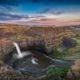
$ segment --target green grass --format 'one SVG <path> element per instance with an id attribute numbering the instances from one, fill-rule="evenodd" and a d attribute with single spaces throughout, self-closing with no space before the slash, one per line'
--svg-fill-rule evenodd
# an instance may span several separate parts
<path id="1" fill-rule="evenodd" d="M 80 35 L 78 33 L 75 37 L 75 38 L 80 40 Z"/>
<path id="2" fill-rule="evenodd" d="M 67 67 L 61 66 L 58 66 L 54 67 L 49 67 L 47 73 L 50 74 L 54 74 L 56 76 L 65 76 L 69 68 Z"/>
<path id="3" fill-rule="evenodd" d="M 39 80 L 50 80 L 48 79 L 53 78 L 54 79 L 55 78 L 60 79 L 64 79 L 65 78 L 68 71 L 69 67 L 65 67 L 61 66 L 53 67 L 49 66 L 51 67 L 48 67 L 47 74 L 41 77 Z"/>
<path id="4" fill-rule="evenodd" d="M 60 51 L 59 52 L 57 48 L 53 48 L 52 53 L 53 58 L 62 59 L 63 59 L 67 56 L 69 55 L 68 52 L 68 50 L 66 49 L 61 52 Z"/>

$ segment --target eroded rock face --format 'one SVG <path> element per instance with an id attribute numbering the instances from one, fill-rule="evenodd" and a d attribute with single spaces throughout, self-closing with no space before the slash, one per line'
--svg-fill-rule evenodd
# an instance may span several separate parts
<path id="1" fill-rule="evenodd" d="M 43 26 L 39 27 L 38 25 L 38 27 L 28 26 L 22 26 L 11 24 L 0 24 L 0 54 L 4 54 L 2 53 L 6 54 L 10 52 L 13 48 L 13 41 L 15 41 L 19 42 L 20 46 L 23 48 L 27 47 L 28 44 L 32 45 L 31 44 L 34 42 L 31 42 L 35 40 L 37 44 L 41 38 L 42 39 L 43 39 L 45 43 L 45 45 L 48 51 L 50 52 L 50 49 L 48 49 L 58 44 L 59 42 L 60 44 L 60 41 L 64 35 L 72 35 L 75 33 L 67 27 L 52 27 L 46 26 L 48 27 Z M 36 40 L 37 38 L 37 42 Z"/>
<path id="2" fill-rule="evenodd" d="M 74 65 L 72 65 L 70 70 L 69 71 L 67 75 L 67 80 L 72 80 L 70 79 L 75 80 L 79 80 L 80 78 L 80 59 L 79 59 L 75 61 Z"/>
<path id="3" fill-rule="evenodd" d="M 13 38 L 1 38 L 0 41 L 0 60 L 4 60 L 7 55 L 11 52 L 12 52 L 15 47 L 14 48 L 13 42 L 17 42 L 20 46 L 20 47 L 25 48 L 27 48 L 27 46 L 29 42 L 28 43 L 29 39 L 25 37 L 25 39 L 23 36 L 19 38 L 19 35 L 16 39 L 15 36 L 11 37 Z"/>
<path id="4" fill-rule="evenodd" d="M 0 60 L 4 60 L 7 54 L 9 54 L 13 49 L 12 43 L 9 39 L 9 41 L 5 39 L 5 40 L 0 41 L 1 42 L 0 45 Z"/>
<path id="5" fill-rule="evenodd" d="M 0 62 L 0 78 L 8 80 L 6 79 L 9 78 L 13 78 L 11 77 L 16 78 L 18 77 L 23 78 L 23 75 L 22 77 L 21 73 L 18 72 L 13 69 L 13 68 L 1 61 Z"/>
<path id="6" fill-rule="evenodd" d="M 30 76 L 24 75 L 26 76 L 23 75 L 19 72 L 15 70 L 10 66 L 6 64 L 2 61 L 0 61 L 0 80 L 37 80 L 31 76 Z"/>
<path id="7" fill-rule="evenodd" d="M 76 41 L 68 37 L 63 37 L 62 41 L 62 45 L 67 48 L 71 48 L 76 46 L 77 42 L 76 44 Z"/>
<path id="8" fill-rule="evenodd" d="M 72 69 L 76 76 L 80 76 L 80 59 L 76 60 L 74 66 L 73 64 Z"/>

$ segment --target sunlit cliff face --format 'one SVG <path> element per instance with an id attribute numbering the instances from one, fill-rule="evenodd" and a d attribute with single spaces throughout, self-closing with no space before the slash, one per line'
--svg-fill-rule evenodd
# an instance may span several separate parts
<path id="1" fill-rule="evenodd" d="M 8 0 L 3 1 L 1 0 L 0 5 L 0 23 L 11 23 L 25 25 L 59 25 L 57 26 L 62 25 L 73 25 L 80 24 L 80 1 L 78 0 L 60 0 L 62 1 L 58 0 L 35 0 L 37 1 L 32 0 L 28 1 L 30 0 L 26 1 L 28 0 L 14 0 L 14 3 L 13 0 L 8 1 Z"/>

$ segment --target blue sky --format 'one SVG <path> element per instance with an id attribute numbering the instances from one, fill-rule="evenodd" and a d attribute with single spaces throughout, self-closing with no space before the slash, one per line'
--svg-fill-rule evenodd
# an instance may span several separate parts
<path id="1" fill-rule="evenodd" d="M 17 13 L 18 12 L 25 13 L 30 13 L 35 12 L 35 13 L 45 10 L 47 8 L 53 8 L 53 10 L 59 9 L 57 10 L 62 10 L 66 11 L 71 10 L 75 12 L 75 10 L 80 11 L 80 0 L 38 0 L 38 2 L 33 2 L 30 0 L 31 1 L 27 0 L 22 0 L 24 1 L 21 1 L 13 8 L 17 8 L 15 9 Z M 26 3 L 26 1 L 27 1 L 27 2 Z"/>
<path id="2" fill-rule="evenodd" d="M 38 20 L 46 18 L 53 18 L 53 19 L 57 18 L 55 19 L 59 18 L 59 20 L 64 20 L 60 18 L 62 17 L 63 19 L 63 17 L 68 20 L 68 16 L 70 21 L 71 20 L 70 17 L 73 19 L 72 17 L 74 17 L 74 19 L 78 20 L 78 24 L 80 19 L 79 16 L 80 18 L 80 0 L 0 0 L 0 20 L 1 23 L 4 22 L 2 23 L 7 22 L 5 23 L 12 21 L 12 23 L 20 23 L 20 21 L 23 25 L 24 22 L 27 23 L 27 21 L 30 21 L 38 19 Z"/>

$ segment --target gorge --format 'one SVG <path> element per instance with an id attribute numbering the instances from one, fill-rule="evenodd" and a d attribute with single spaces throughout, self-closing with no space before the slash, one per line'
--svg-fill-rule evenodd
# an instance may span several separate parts
<path id="1" fill-rule="evenodd" d="M 35 78 L 36 75 L 36 78 L 44 75 L 45 73 L 46 75 L 49 68 L 50 66 L 52 71 L 53 69 L 53 75 L 55 71 L 54 70 L 55 68 L 59 70 L 60 68 L 63 69 L 65 69 L 61 67 L 68 67 L 68 68 L 72 67 L 73 64 L 74 66 L 74 60 L 70 60 L 73 59 L 70 57 L 69 59 L 67 55 L 70 55 L 72 53 L 73 49 L 76 51 L 74 48 L 77 47 L 79 47 L 79 45 L 77 46 L 76 47 L 77 43 L 74 45 L 73 44 L 74 43 L 76 42 L 73 40 L 71 40 L 75 38 L 75 37 L 79 32 L 80 31 L 76 31 L 75 28 L 63 26 L 63 27 L 46 26 L 37 26 L 39 27 L 31 26 L 23 26 L 17 25 L 5 24 L 1 24 L 0 27 L 0 45 L 0 60 L 2 61 L 13 69 L 17 72 L 21 73 L 21 75 L 26 73 L 27 72 L 33 77 Z M 69 47 L 72 47 L 70 48 L 63 48 L 63 46 L 61 45 L 64 38 L 67 40 L 66 38 L 68 38 L 68 42 L 73 45 Z M 60 71 L 64 71 L 66 70 L 62 70 Z M 31 80 L 35 80 L 37 79 L 33 79 Z M 65 40 L 64 43 L 65 45 Z M 69 54 L 67 53 L 70 52 Z M 62 48 L 64 49 L 61 49 Z M 26 75 L 27 77 L 27 74 Z"/>

